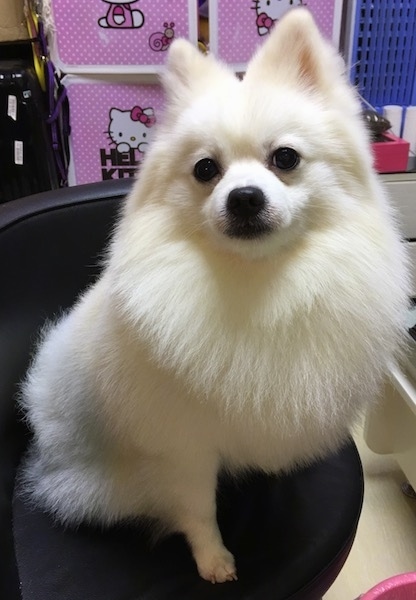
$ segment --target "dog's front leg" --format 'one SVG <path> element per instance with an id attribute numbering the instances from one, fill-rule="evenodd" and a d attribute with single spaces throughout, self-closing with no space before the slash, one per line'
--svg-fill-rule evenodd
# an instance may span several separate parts
<path id="1" fill-rule="evenodd" d="M 233 555 L 225 548 L 218 526 L 216 518 L 216 502 L 217 464 L 205 466 L 196 472 L 181 473 L 181 481 L 176 482 L 176 507 L 175 514 L 176 528 L 184 534 L 191 548 L 192 553 L 197 565 L 198 571 L 201 577 L 213 583 L 220 583 L 237 579 Z"/>

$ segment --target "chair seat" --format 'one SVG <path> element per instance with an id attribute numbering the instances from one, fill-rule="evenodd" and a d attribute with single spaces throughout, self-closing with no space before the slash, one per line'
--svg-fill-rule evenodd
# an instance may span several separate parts
<path id="1" fill-rule="evenodd" d="M 218 518 L 226 545 L 235 554 L 239 578 L 237 582 L 213 585 L 200 579 L 183 536 L 171 536 L 154 545 L 144 526 L 125 524 L 102 531 L 84 526 L 75 531 L 53 524 L 50 517 L 30 507 L 17 495 L 14 500 L 13 512 L 15 547 L 23 600 L 207 600 L 219 598 L 255 600 L 315 600 L 323 595 L 340 571 L 352 544 L 361 508 L 363 488 L 361 465 L 354 443 L 350 442 L 337 454 L 295 474 L 276 477 L 255 474 L 237 482 L 224 479 L 220 482 L 218 496 Z"/>
<path id="2" fill-rule="evenodd" d="M 239 581 L 215 586 L 200 579 L 183 537 L 173 536 L 156 545 L 150 544 L 148 535 L 142 526 L 125 524 L 102 532 L 85 527 L 72 531 L 52 524 L 48 516 L 33 510 L 16 493 L 12 502 L 16 470 L 27 442 L 27 433 L 17 414 L 14 398 L 29 363 L 31 350 L 43 323 L 71 306 L 80 291 L 92 283 L 100 272 L 101 258 L 122 200 L 131 187 L 131 180 L 104 182 L 50 192 L 11 202 L 0 207 L 0 280 L 2 284 L 0 310 L 0 534 L 2 553 L 0 564 L 0 599 L 11 600 L 200 600 L 214 598 L 255 600 L 316 600 L 324 594 L 342 567 L 353 541 L 361 508 L 363 483 L 360 460 L 352 441 L 335 455 L 302 471 L 283 477 L 268 477 L 257 474 L 237 483 L 223 480 L 220 484 L 218 497 L 219 521 L 225 542 L 236 557 Z"/>

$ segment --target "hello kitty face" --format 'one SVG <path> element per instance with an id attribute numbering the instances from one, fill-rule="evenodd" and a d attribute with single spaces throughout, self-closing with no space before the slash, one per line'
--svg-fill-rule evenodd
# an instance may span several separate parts
<path id="1" fill-rule="evenodd" d="M 297 6 L 305 6 L 307 3 L 302 0 L 254 0 L 257 14 L 257 19 L 256 23 L 259 35 L 264 35 L 269 32 L 274 24 L 274 22 L 283 17 L 284 14 L 289 10 Z"/>
<path id="2" fill-rule="evenodd" d="M 147 108 L 143 109 L 136 105 L 132 110 L 121 110 L 113 107 L 110 111 L 110 120 L 108 132 L 113 143 L 115 142 L 118 152 L 127 152 L 131 149 L 136 149 L 143 153 L 146 151 L 151 135 L 151 128 L 155 123 L 154 108 Z"/>

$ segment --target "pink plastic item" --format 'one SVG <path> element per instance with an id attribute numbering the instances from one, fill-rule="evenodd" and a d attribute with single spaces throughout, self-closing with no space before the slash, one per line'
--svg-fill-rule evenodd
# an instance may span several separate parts
<path id="1" fill-rule="evenodd" d="M 210 49 L 213 53 L 238 71 L 244 71 L 247 63 L 254 51 L 270 32 L 273 27 L 283 16 L 287 11 L 304 4 L 313 15 L 322 34 L 338 46 L 342 12 L 342 0 L 336 0 L 284 0 L 242 0 L 238 1 L 222 0 L 210 0 Z"/>
<path id="2" fill-rule="evenodd" d="M 159 71 L 166 60 L 166 52 L 174 38 L 184 37 L 197 44 L 197 2 L 192 0 L 52 0 L 47 4 L 51 4 L 54 22 L 55 44 L 53 48 L 53 61 L 64 73 L 99 73 L 103 74 L 114 73 L 154 73 Z"/>
<path id="3" fill-rule="evenodd" d="M 404 574 L 398 575 L 388 579 L 378 584 L 366 593 L 360 596 L 359 600 L 416 600 L 416 571 Z"/>
<path id="4" fill-rule="evenodd" d="M 69 75 L 64 78 L 64 84 L 67 88 L 71 109 L 71 157 L 68 180 L 70 186 L 110 179 L 116 179 L 132 177 L 140 165 L 152 139 L 155 127 L 162 112 L 164 99 L 161 88 L 158 84 L 131 84 L 100 79 L 90 79 Z"/>
<path id="5" fill-rule="evenodd" d="M 384 142 L 372 142 L 372 148 L 373 152 L 375 169 L 380 173 L 406 172 L 408 161 L 410 145 L 406 140 L 399 138 L 390 132 L 383 133 Z"/>

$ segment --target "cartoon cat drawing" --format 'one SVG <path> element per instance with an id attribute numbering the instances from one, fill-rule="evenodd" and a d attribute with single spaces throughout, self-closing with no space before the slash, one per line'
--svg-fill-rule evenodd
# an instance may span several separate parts
<path id="1" fill-rule="evenodd" d="M 296 6 L 304 6 L 307 4 L 302 0 L 254 0 L 257 17 L 256 20 L 256 24 L 259 36 L 268 34 L 275 23 L 278 19 L 282 18 L 287 11 Z"/>
<path id="2" fill-rule="evenodd" d="M 144 154 L 151 136 L 151 128 L 156 122 L 154 111 L 151 107 L 143 109 L 136 105 L 132 110 L 121 110 L 117 108 L 111 108 L 109 115 L 110 119 L 108 131 L 112 142 L 116 144 L 117 151 L 122 152 L 127 152 L 131 149 L 135 149 Z"/>
<path id="3" fill-rule="evenodd" d="M 139 28 L 143 26 L 144 22 L 144 15 L 139 9 L 132 9 L 131 5 L 139 0 L 102 0 L 109 5 L 106 16 L 99 19 L 98 23 L 100 27 L 107 28 L 126 29 Z"/>

